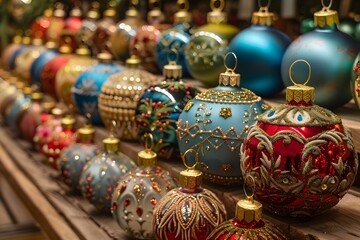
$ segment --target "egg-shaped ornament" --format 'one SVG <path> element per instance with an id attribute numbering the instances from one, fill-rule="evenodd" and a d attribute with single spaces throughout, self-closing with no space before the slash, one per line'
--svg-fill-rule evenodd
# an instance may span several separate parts
<path id="1" fill-rule="evenodd" d="M 213 87 L 217 85 L 218 81 L 218 77 L 225 69 L 223 63 L 223 58 L 229 50 L 229 44 L 232 39 L 239 31 L 239 29 L 231 25 L 227 24 L 227 17 L 226 13 L 222 11 L 225 5 L 224 0 L 211 0 L 210 6 L 212 10 L 207 16 L 208 24 L 201 27 L 197 28 L 195 32 L 191 37 L 185 48 L 185 60 L 187 68 L 191 76 L 208 86 Z"/>
<path id="2" fill-rule="evenodd" d="M 305 62 L 311 71 L 310 64 L 304 60 L 297 60 L 290 66 L 289 75 L 295 85 L 286 88 L 286 96 L 287 104 L 278 105 L 267 112 L 259 116 L 257 124 L 249 128 L 248 133 L 241 148 L 241 168 L 244 176 L 249 174 L 255 178 L 255 198 L 271 211 L 281 215 L 304 216 L 312 216 L 317 215 L 336 205 L 345 194 L 354 182 L 358 167 L 358 159 L 350 131 L 344 127 L 340 118 L 332 112 L 317 105 L 313 105 L 315 89 L 306 85 L 295 83 L 291 75 L 292 67 L 295 63 Z M 299 80 L 303 76 L 302 72 L 297 72 L 296 76 Z M 305 84 L 310 80 L 310 72 L 309 77 Z"/>
<path id="3" fill-rule="evenodd" d="M 9 62 L 12 56 L 22 45 L 22 37 L 20 34 L 16 34 L 13 38 L 11 43 L 5 47 L 2 51 L 1 58 L 2 65 L 7 69 L 10 70 L 10 64 Z"/>
<path id="4" fill-rule="evenodd" d="M 129 10 L 126 11 L 126 15 L 125 19 L 121 21 L 116 24 L 116 30 L 111 35 L 109 41 L 111 45 L 111 51 L 115 58 L 120 60 L 124 62 L 130 57 L 129 45 L 130 41 L 136 34 L 138 28 L 145 24 L 141 18 L 141 14 L 137 11 L 138 5 L 138 0 L 131 0 Z"/>
<path id="5" fill-rule="evenodd" d="M 55 86 L 57 98 L 66 105 L 71 110 L 75 105 L 72 95 L 71 90 L 75 83 L 79 75 L 85 71 L 91 66 L 96 64 L 98 62 L 94 59 L 90 58 L 91 53 L 89 49 L 81 45 L 76 51 L 76 55 L 68 61 L 68 63 L 63 66 L 57 73 L 55 82 L 56 86 Z"/>
<path id="6" fill-rule="evenodd" d="M 146 149 L 138 153 L 138 167 L 132 170 L 121 178 L 118 182 L 116 187 L 113 192 L 111 208 L 112 215 L 119 225 L 126 233 L 130 237 L 138 239 L 154 239 L 153 226 L 153 212 L 156 205 L 169 191 L 177 187 L 176 181 L 170 176 L 169 172 L 164 170 L 160 167 L 156 166 L 156 162 L 157 154 L 147 147 Z"/>
<path id="7" fill-rule="evenodd" d="M 31 26 L 31 36 L 33 39 L 38 38 L 39 38 L 44 42 L 46 42 L 47 38 L 47 31 L 51 23 L 52 18 L 54 13 L 54 10 L 51 8 L 47 8 L 46 10 L 45 8 L 43 15 L 35 19 Z"/>
<path id="8" fill-rule="evenodd" d="M 82 195 L 93 205 L 99 210 L 103 211 L 110 212 L 111 206 L 112 195 L 117 183 L 121 177 L 136 167 L 136 163 L 124 154 L 120 152 L 119 146 L 120 140 L 112 136 L 111 136 L 103 140 L 104 152 L 96 156 L 86 164 L 80 178 L 79 184 Z"/>
<path id="9" fill-rule="evenodd" d="M 184 76 L 189 76 L 189 75 L 185 61 L 185 47 L 188 43 L 190 39 L 190 31 L 193 26 L 191 23 L 191 15 L 188 11 L 189 4 L 187 0 L 177 0 L 178 7 L 178 11 L 174 14 L 174 25 L 169 29 L 161 33 L 156 43 L 156 61 L 159 68 L 163 69 L 166 64 L 168 64 L 168 55 L 173 49 L 177 49 L 178 56 L 177 63 L 182 66 Z"/>
<path id="10" fill-rule="evenodd" d="M 142 136 L 146 133 L 152 133 L 154 140 L 154 150 L 160 158 L 166 159 L 170 159 L 178 154 L 178 145 L 176 137 L 176 122 L 188 101 L 195 97 L 199 91 L 188 83 L 182 82 L 182 69 L 181 65 L 177 65 L 175 61 L 171 61 L 169 56 L 170 63 L 164 67 L 163 72 L 164 79 L 163 79 L 147 88 L 141 96 L 136 109 L 136 117 L 137 131 L 139 136 Z"/>
<path id="11" fill-rule="evenodd" d="M 354 63 L 353 72 L 353 76 L 351 84 L 351 89 L 356 106 L 360 109 L 360 54 L 359 54 Z"/>
<path id="12" fill-rule="evenodd" d="M 340 107 L 349 101 L 352 96 L 350 88 L 351 74 L 353 64 L 357 54 L 360 50 L 360 44 L 350 36 L 338 30 L 337 26 L 339 25 L 338 13 L 330 8 L 332 0 L 329 6 L 324 6 L 322 10 L 314 14 L 315 30 L 302 35 L 298 38 L 289 46 L 284 55 L 282 63 L 282 78 L 286 86 L 291 86 L 292 83 L 288 75 L 288 70 L 293 61 L 300 59 L 304 59 L 308 61 L 313 68 L 313 72 L 310 84 L 316 88 L 315 103 L 323 107 L 333 109 Z M 306 78 L 306 70 L 299 77 Z"/>
<path id="13" fill-rule="evenodd" d="M 208 240 L 233 240 L 237 239 L 250 240 L 288 240 L 288 237 L 277 227 L 271 223 L 267 221 L 262 218 L 262 206 L 260 202 L 254 200 L 252 196 L 247 196 L 247 199 L 242 199 L 237 202 L 235 214 L 235 218 L 234 218 L 223 223 L 213 230 L 207 239 Z"/>
<path id="14" fill-rule="evenodd" d="M 232 70 L 226 66 L 227 70 L 219 76 L 219 83 L 218 87 L 209 89 L 199 94 L 193 99 L 188 102 L 181 114 L 177 123 L 177 136 L 180 152 L 184 152 L 188 149 L 192 149 L 199 153 L 199 161 L 203 162 L 209 167 L 204 171 L 204 178 L 213 183 L 227 185 L 239 184 L 242 180 L 239 159 L 239 154 L 240 146 L 244 138 L 249 127 L 254 124 L 258 116 L 270 107 L 258 96 L 249 90 L 240 87 L 240 75 L 234 72 L 236 64 Z M 228 55 L 226 55 L 225 60 L 226 61 Z"/>
<path id="15" fill-rule="evenodd" d="M 90 123 L 98 125 L 102 123 L 100 115 L 98 109 L 98 97 L 101 92 L 101 88 L 103 84 L 110 76 L 119 72 L 123 70 L 121 67 L 113 62 L 111 54 L 107 53 L 101 53 L 97 55 L 98 63 L 92 66 L 82 73 L 80 74 L 71 90 L 73 95 L 73 99 L 75 103 L 76 107 L 81 114 L 85 116 L 89 113 L 91 115 L 90 119 Z"/>
<path id="16" fill-rule="evenodd" d="M 60 173 L 62 181 L 74 190 L 79 190 L 79 182 L 80 176 L 87 162 L 92 159 L 101 152 L 99 147 L 94 143 L 95 129 L 90 125 L 86 125 L 77 131 L 78 136 L 77 144 L 72 144 L 68 147 L 62 150 L 61 154 L 58 161 L 58 169 Z"/>
<path id="17" fill-rule="evenodd" d="M 37 85 L 39 88 L 41 83 L 40 81 L 41 73 L 43 69 L 43 68 L 46 64 L 48 62 L 55 58 L 55 57 L 59 55 L 58 51 L 57 50 L 57 43 L 53 41 L 49 41 L 45 43 L 46 50 L 40 53 L 39 57 L 35 59 L 31 66 L 30 71 L 30 77 L 31 83 Z"/>
<path id="18" fill-rule="evenodd" d="M 267 6 L 259 6 L 260 8 L 258 12 L 254 12 L 252 16 L 252 24 L 250 27 L 243 30 L 232 40 L 229 47 L 229 51 L 233 52 L 237 55 L 238 63 L 236 71 L 242 74 L 242 80 L 240 86 L 248 89 L 252 91 L 256 94 L 262 97 L 270 97 L 284 89 L 284 86 L 281 75 L 281 63 L 285 52 L 291 41 L 289 37 L 284 33 L 272 27 L 275 15 L 267 10 L 271 1 L 269 0 Z"/>
<path id="19" fill-rule="evenodd" d="M 50 24 L 46 32 L 46 39 L 48 40 L 52 40 L 59 44 L 61 36 L 61 35 L 65 25 L 65 11 L 61 8 L 64 7 L 59 5 L 57 9 L 55 9 L 52 17 L 50 21 Z"/>
<path id="20" fill-rule="evenodd" d="M 103 122 L 107 129 L 111 130 L 114 127 L 112 123 L 114 119 L 118 125 L 114 131 L 121 140 L 133 141 L 138 139 L 136 128 L 135 113 L 136 107 L 140 97 L 144 90 L 152 83 L 156 81 L 157 77 L 150 73 L 139 68 L 141 62 L 139 58 L 134 55 L 126 61 L 126 68 L 121 72 L 113 75 L 108 78 L 103 85 L 98 100 L 99 102 L 98 106 L 100 115 Z"/>
<path id="21" fill-rule="evenodd" d="M 56 76 L 59 70 L 68 63 L 71 58 L 75 56 L 72 54 L 72 49 L 68 45 L 64 45 L 59 48 L 59 50 L 60 54 L 51 60 L 46 63 L 43 67 L 40 74 L 40 85 L 43 92 L 53 97 L 56 97 Z"/>
<path id="22" fill-rule="evenodd" d="M 62 31 L 59 43 L 59 45 L 68 44 L 74 50 L 78 48 L 79 46 L 76 36 L 77 33 L 80 29 L 82 25 L 82 12 L 80 8 L 76 7 L 74 7 L 70 12 L 70 16 L 66 19 L 65 20 L 64 27 Z"/>
<path id="23" fill-rule="evenodd" d="M 76 130 L 74 125 L 75 125 L 75 118 L 69 115 L 62 118 L 60 123 L 61 125 L 61 131 L 57 132 L 55 131 L 52 135 L 49 142 L 45 143 L 43 146 L 43 152 L 47 158 L 48 161 L 51 167 L 52 167 L 56 170 L 58 170 L 58 160 L 60 156 L 62 150 L 76 142 L 77 136 Z"/>
<path id="24" fill-rule="evenodd" d="M 32 42 L 32 46 L 27 48 L 24 50 L 16 57 L 15 62 L 15 68 L 14 66 L 15 73 L 23 79 L 30 84 L 31 82 L 31 67 L 35 60 L 39 57 L 42 52 L 46 51 L 46 47 L 42 45 L 42 40 L 39 38 L 34 38 Z"/>
<path id="25" fill-rule="evenodd" d="M 180 187 L 172 190 L 165 195 L 156 205 L 153 214 L 153 229 L 156 240 L 161 240 L 165 239 L 172 240 L 205 240 L 215 228 L 227 219 L 227 215 L 226 210 L 221 200 L 211 191 L 201 186 L 202 182 L 202 173 L 195 169 L 196 165 L 205 166 L 197 160 L 193 166 L 188 166 L 183 155 L 183 161 L 187 169 L 181 172 L 179 179 Z M 184 155 L 193 150 L 189 149 Z"/>

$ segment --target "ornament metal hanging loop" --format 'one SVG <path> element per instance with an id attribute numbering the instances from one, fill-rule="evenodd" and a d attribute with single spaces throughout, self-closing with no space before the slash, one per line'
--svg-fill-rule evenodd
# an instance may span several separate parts
<path id="1" fill-rule="evenodd" d="M 198 154 L 199 153 L 195 150 L 191 148 L 187 150 L 182 154 L 181 155 L 182 160 L 184 165 L 187 169 L 188 170 L 195 170 L 196 166 L 199 166 L 206 170 L 209 167 L 204 163 L 199 161 Z M 191 166 L 188 165 L 186 159 L 186 155 L 191 152 L 194 152 L 195 154 L 195 163 Z"/>
<path id="2" fill-rule="evenodd" d="M 176 64 L 179 59 L 179 55 L 178 51 L 174 48 L 171 48 L 167 55 L 167 57 L 169 64 Z M 174 53 L 175 55 L 175 59 L 172 60 L 170 56 L 171 53 Z"/>
<path id="3" fill-rule="evenodd" d="M 271 4 L 271 0 L 267 0 L 267 4 L 265 5 L 260 4 L 263 2 L 260 0 L 258 0 L 259 13 L 260 12 L 268 12 L 268 10 Z"/>
<path id="4" fill-rule="evenodd" d="M 145 149 L 146 151 L 150 151 L 152 150 L 154 146 L 154 142 L 153 135 L 150 133 L 146 133 L 144 134 L 145 142 Z"/>
<path id="5" fill-rule="evenodd" d="M 245 195 L 248 200 L 252 200 L 255 192 L 256 182 L 255 184 L 255 179 L 251 174 L 247 174 L 245 177 L 243 186 L 243 190 Z M 247 179 L 251 179 L 253 184 L 252 185 L 251 191 L 252 189 L 252 191 L 250 195 L 247 193 L 246 186 L 246 182 L 249 180 Z"/>
<path id="6" fill-rule="evenodd" d="M 326 6 L 324 2 L 324 0 L 321 0 L 322 5 L 323 7 L 322 11 L 329 11 L 333 3 L 333 0 L 330 0 L 330 3 Z"/>
<path id="7" fill-rule="evenodd" d="M 228 52 L 224 57 L 224 65 L 226 69 L 226 72 L 229 73 L 234 73 L 235 70 L 237 66 L 238 62 L 236 54 L 233 52 Z M 235 64 L 233 68 L 231 68 L 227 65 L 226 61 L 228 57 L 230 54 L 234 57 L 235 61 Z"/>
<path id="8" fill-rule="evenodd" d="M 214 11 L 222 11 L 224 9 L 225 5 L 225 4 L 224 0 L 211 0 L 210 5 L 211 9 Z M 216 6 L 217 1 L 219 4 L 219 6 Z"/>
<path id="9" fill-rule="evenodd" d="M 295 61 L 290 65 L 289 70 L 290 71 L 288 71 L 291 82 L 295 85 L 307 85 L 310 80 L 311 76 L 312 70 L 311 66 L 309 62 L 303 59 L 299 59 Z M 292 73 L 292 69 L 295 64 L 299 62 L 302 62 L 306 64 L 308 67 L 309 71 L 307 80 L 302 84 L 296 83 L 293 78 Z"/>
<path id="10" fill-rule="evenodd" d="M 189 2 L 186 0 L 179 0 L 177 1 L 178 11 L 188 11 L 189 7 Z"/>

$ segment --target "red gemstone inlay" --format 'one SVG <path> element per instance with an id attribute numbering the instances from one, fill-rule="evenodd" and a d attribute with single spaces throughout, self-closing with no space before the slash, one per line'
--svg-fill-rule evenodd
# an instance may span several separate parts
<path id="1" fill-rule="evenodd" d="M 140 217 L 141 217 L 143 213 L 143 209 L 139 207 L 138 207 L 136 211 L 137 215 Z"/>
<path id="2" fill-rule="evenodd" d="M 117 203 L 115 201 L 113 204 L 113 211 L 116 211 L 117 209 Z"/>
<path id="3" fill-rule="evenodd" d="M 127 199 L 124 201 L 124 204 L 126 207 L 130 205 L 130 201 L 131 200 Z"/>
<path id="4" fill-rule="evenodd" d="M 153 198 L 150 200 L 151 204 L 156 205 L 157 203 L 157 202 L 156 198 Z"/>

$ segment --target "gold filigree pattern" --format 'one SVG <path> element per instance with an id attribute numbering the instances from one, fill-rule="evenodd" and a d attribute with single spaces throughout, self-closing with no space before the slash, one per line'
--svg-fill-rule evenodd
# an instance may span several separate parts
<path id="1" fill-rule="evenodd" d="M 209 89 L 199 94 L 195 97 L 198 100 L 206 102 L 220 103 L 235 104 L 248 104 L 255 103 L 261 101 L 261 97 L 258 96 L 254 94 L 254 93 L 247 89 L 242 88 L 241 90 L 235 92 L 225 91 L 218 91 L 213 89 Z"/>
<path id="2" fill-rule="evenodd" d="M 231 108 L 221 108 L 219 115 L 225 119 L 227 119 L 227 118 L 232 116 Z"/>

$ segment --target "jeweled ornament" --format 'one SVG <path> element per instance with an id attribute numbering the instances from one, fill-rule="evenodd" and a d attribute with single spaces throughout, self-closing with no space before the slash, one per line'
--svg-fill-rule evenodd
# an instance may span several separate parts
<path id="1" fill-rule="evenodd" d="M 139 100 L 136 110 L 136 117 L 137 131 L 139 136 L 142 136 L 146 133 L 152 133 L 154 138 L 154 150 L 160 158 L 164 158 L 169 159 L 173 156 L 177 155 L 178 151 L 178 145 L 176 137 L 176 122 L 188 101 L 195 97 L 198 92 L 198 90 L 189 84 L 182 81 L 182 69 L 181 65 L 177 65 L 176 62 L 171 60 L 170 55 L 169 56 L 169 64 L 164 67 L 163 72 L 164 79 L 159 81 L 157 84 L 153 84 L 144 91 Z"/>
<path id="2" fill-rule="evenodd" d="M 98 146 L 94 144 L 95 129 L 90 125 L 86 125 L 77 131 L 78 136 L 77 144 L 73 144 L 66 148 L 62 150 L 61 155 L 58 161 L 58 169 L 59 169 L 62 181 L 64 182 L 74 190 L 79 190 L 79 182 L 80 176 L 87 162 L 94 158 L 96 155 L 100 154 L 100 150 Z"/>
<path id="3" fill-rule="evenodd" d="M 251 175 L 255 181 L 255 198 L 259 201 L 268 209 L 276 214 L 296 216 L 312 216 L 317 215 L 336 205 L 347 192 L 354 181 L 358 167 L 358 160 L 350 132 L 347 128 L 343 126 L 340 118 L 332 112 L 317 105 L 313 105 L 315 89 L 306 85 L 310 80 L 311 71 L 310 64 L 304 60 L 297 60 L 290 67 L 289 72 L 290 78 L 295 85 L 286 88 L 286 96 L 287 104 L 280 105 L 259 116 L 257 124 L 250 128 L 241 149 L 241 168 L 244 176 Z M 305 62 L 309 68 L 309 76 L 305 84 L 294 83 L 292 76 L 292 68 L 296 62 Z M 301 79 L 303 73 L 298 73 L 297 78 Z"/>
<path id="4" fill-rule="evenodd" d="M 204 171 L 204 178 L 209 181 L 214 183 L 226 185 L 239 184 L 242 180 L 239 160 L 239 149 L 249 127 L 255 123 L 257 116 L 269 108 L 267 104 L 263 102 L 261 98 L 249 90 L 240 87 L 240 75 L 235 73 L 236 63 L 232 69 L 226 66 L 226 72 L 219 75 L 219 86 L 215 88 L 209 89 L 197 95 L 194 99 L 189 101 L 182 112 L 177 123 L 177 136 L 180 152 L 184 152 L 188 149 L 192 149 L 199 153 L 199 161 L 203 162 L 209 167 Z M 234 57 L 236 60 L 236 55 L 231 53 Z M 224 61 L 226 61 L 228 54 L 227 54 Z"/>
<path id="5" fill-rule="evenodd" d="M 359 54 L 354 63 L 353 71 L 353 75 L 351 83 L 351 89 L 354 100 L 357 107 L 358 108 L 360 109 L 360 54 Z"/>
<path id="6" fill-rule="evenodd" d="M 75 125 L 75 118 L 69 115 L 61 119 L 61 130 L 57 132 L 58 131 L 54 131 L 48 142 L 43 145 L 42 150 L 45 155 L 46 156 L 49 163 L 55 170 L 58 170 L 58 160 L 63 149 L 75 143 L 77 138 L 76 130 L 74 125 Z"/>
<path id="7" fill-rule="evenodd" d="M 60 54 L 46 63 L 43 67 L 40 74 L 40 81 L 41 87 L 44 92 L 45 93 L 53 97 L 56 97 L 56 76 L 59 70 L 69 62 L 70 58 L 71 58 L 75 55 L 70 54 L 72 53 L 72 49 L 68 45 L 64 45 L 59 48 L 59 50 Z"/>
<path id="8" fill-rule="evenodd" d="M 194 168 L 198 165 L 202 165 L 202 163 L 197 160 L 193 166 L 188 166 L 183 155 L 183 162 L 187 169 L 181 172 L 179 177 L 180 187 L 172 190 L 165 195 L 157 204 L 154 210 L 153 225 L 153 230 L 155 235 L 155 239 L 160 240 L 166 239 L 171 240 L 205 240 L 212 231 L 226 219 L 226 211 L 224 206 L 220 199 L 218 199 L 214 193 L 207 189 L 201 187 L 202 179 L 202 173 Z M 191 149 L 184 153 L 194 151 Z"/>
<path id="9" fill-rule="evenodd" d="M 281 91 L 284 87 L 284 86 L 281 76 L 281 63 L 285 52 L 291 41 L 289 37 L 284 33 L 272 27 L 274 21 L 275 15 L 268 10 L 271 1 L 269 0 L 266 6 L 261 6 L 259 1 L 259 11 L 252 14 L 252 24 L 250 27 L 243 30 L 232 40 L 229 47 L 229 51 L 233 52 L 237 55 L 238 63 L 236 70 L 238 72 L 242 75 L 241 87 L 246 88 L 263 97 L 269 97 Z"/>
<path id="10" fill-rule="evenodd" d="M 169 173 L 161 168 L 155 165 L 157 156 L 155 152 L 151 151 L 151 146 L 146 146 L 146 149 L 138 153 L 138 167 L 132 170 L 121 178 L 118 182 L 116 187 L 113 192 L 111 208 L 112 215 L 119 225 L 126 233 L 130 237 L 138 239 L 154 239 L 153 226 L 153 212 L 156 205 L 170 190 L 177 187 L 176 183 Z"/>
<path id="11" fill-rule="evenodd" d="M 141 16 L 137 10 L 138 6 L 138 0 L 131 0 L 129 10 L 126 11 L 126 18 L 118 23 L 116 24 L 116 28 L 115 32 L 111 34 L 109 41 L 111 45 L 111 51 L 115 58 L 125 62 L 129 56 L 130 58 L 129 45 L 130 41 L 136 34 L 138 28 L 145 24 L 141 18 Z"/>
<path id="12" fill-rule="evenodd" d="M 291 86 L 292 84 L 288 74 L 288 69 L 292 62 L 298 59 L 305 59 L 314 67 L 311 85 L 315 87 L 317 93 L 315 99 L 315 104 L 328 108 L 333 109 L 341 106 L 348 102 L 352 97 L 350 88 L 351 74 L 353 63 L 360 48 L 359 43 L 351 37 L 337 29 L 339 22 L 337 12 L 330 9 L 333 0 L 331 0 L 329 6 L 325 6 L 322 0 L 323 8 L 322 10 L 314 14 L 315 30 L 302 35 L 298 38 L 289 46 L 284 55 L 282 63 L 282 78 L 286 86 Z M 306 70 L 299 73 L 299 77 L 306 78 Z"/>
<path id="13" fill-rule="evenodd" d="M 138 139 L 136 128 L 135 113 L 136 107 L 140 97 L 143 92 L 151 83 L 156 81 L 156 77 L 150 73 L 139 68 L 141 61 L 139 58 L 134 55 L 126 61 L 126 68 L 121 72 L 113 75 L 108 78 L 103 85 L 98 99 L 99 103 L 98 106 L 100 115 L 103 122 L 107 129 L 113 129 L 112 121 L 115 120 L 119 126 L 114 131 L 121 140 L 133 141 Z"/>
<path id="14" fill-rule="evenodd" d="M 193 26 L 191 23 L 191 14 L 188 12 L 189 4 L 187 0 L 178 0 L 177 3 L 178 7 L 178 11 L 174 14 L 174 23 L 173 27 L 161 33 L 156 43 L 156 61 L 159 68 L 163 69 L 168 62 L 168 55 L 173 49 L 177 49 L 178 57 L 177 63 L 182 66 L 183 70 L 183 75 L 188 76 L 189 74 L 185 62 L 185 52 L 184 54 L 186 44 L 190 41 L 190 30 Z"/>
<path id="15" fill-rule="evenodd" d="M 31 28 L 31 36 L 33 39 L 36 38 L 40 38 L 44 43 L 47 39 L 47 30 L 49 27 L 52 19 L 53 13 L 54 12 L 52 8 L 48 8 L 47 10 L 46 8 L 42 16 L 39 17 L 32 23 Z"/>
<path id="16" fill-rule="evenodd" d="M 114 189 L 118 180 L 128 172 L 135 168 L 136 164 L 128 157 L 124 154 L 120 152 L 119 145 L 120 140 L 112 136 L 111 136 L 103 140 L 104 152 L 95 157 L 87 163 L 80 177 L 80 189 L 84 197 L 99 210 L 109 212 L 111 209 L 111 200 Z"/>
<path id="17" fill-rule="evenodd" d="M 82 115 L 86 116 L 87 112 L 91 114 L 90 122 L 93 124 L 102 124 L 98 109 L 98 97 L 101 92 L 101 88 L 103 84 L 110 76 L 119 72 L 123 70 L 119 65 L 115 64 L 112 60 L 112 56 L 108 53 L 101 53 L 97 55 L 98 63 L 92 66 L 82 73 L 80 74 L 71 90 L 76 107 Z"/>
<path id="18" fill-rule="evenodd" d="M 80 74 L 87 70 L 90 66 L 95 65 L 97 61 L 89 57 L 91 53 L 87 47 L 81 46 L 76 51 L 76 56 L 70 59 L 67 64 L 66 64 L 57 72 L 55 81 L 56 87 L 56 95 L 58 99 L 67 105 L 68 108 L 72 109 L 75 105 L 72 96 L 71 90 Z"/>
<path id="19" fill-rule="evenodd" d="M 236 205 L 235 218 L 234 218 L 223 223 L 213 230 L 207 239 L 208 240 L 287 240 L 288 238 L 275 226 L 271 223 L 267 221 L 262 218 L 262 204 L 257 201 L 253 199 L 253 196 L 247 196 L 246 199 L 242 199 L 238 201 Z"/>

